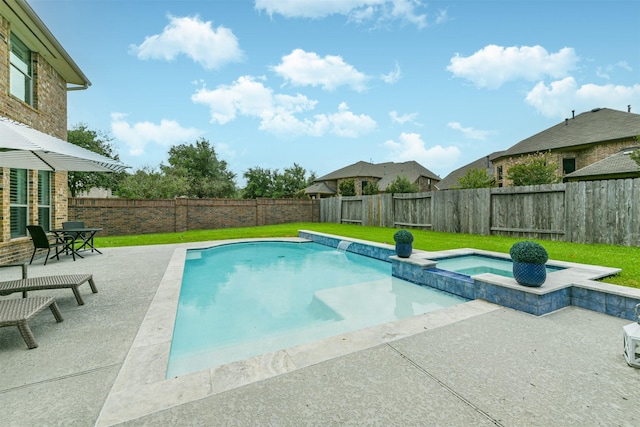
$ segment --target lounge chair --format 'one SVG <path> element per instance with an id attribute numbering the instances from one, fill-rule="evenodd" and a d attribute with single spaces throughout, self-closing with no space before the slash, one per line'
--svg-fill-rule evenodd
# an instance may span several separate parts
<path id="1" fill-rule="evenodd" d="M 32 349 L 39 346 L 27 322 L 46 308 L 49 307 L 57 322 L 62 322 L 63 319 L 53 297 L 31 297 L 33 298 L 13 299 L 0 300 L 0 327 L 11 326 L 17 326 L 28 348 Z"/>
<path id="2" fill-rule="evenodd" d="M 0 268 L 11 267 L 22 267 L 22 279 L 13 280 L 0 282 L 0 295 L 6 295 L 18 292 L 22 292 L 23 298 L 27 298 L 27 292 L 37 290 L 71 288 L 79 305 L 85 304 L 77 288 L 87 281 L 93 293 L 98 293 L 92 274 L 80 274 L 62 275 L 27 278 L 27 269 L 26 264 L 7 264 L 5 265 L 0 265 Z"/>
<path id="3" fill-rule="evenodd" d="M 29 264 L 31 264 L 38 249 L 47 249 L 47 255 L 46 255 L 44 264 L 45 266 L 52 248 L 55 248 L 55 254 L 52 256 L 59 260 L 59 254 L 65 252 L 69 249 L 69 243 L 65 241 L 57 241 L 53 243 L 50 242 L 48 237 L 42 226 L 36 225 L 29 225 L 27 228 L 32 239 L 34 249 Z M 75 260 L 75 252 L 71 250 L 73 257 L 74 262 Z"/>

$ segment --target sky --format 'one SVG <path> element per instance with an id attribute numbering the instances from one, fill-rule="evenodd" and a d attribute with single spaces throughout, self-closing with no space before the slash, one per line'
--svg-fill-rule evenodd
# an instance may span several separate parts
<path id="1" fill-rule="evenodd" d="M 414 160 L 442 178 L 454 170 L 491 153 L 505 149 L 568 118 L 597 107 L 640 113 L 640 1 L 634 0 L 615 1 L 563 0 L 512 1 L 332 0 L 26 0 L 92 83 L 88 90 L 68 91 L 68 128 L 84 125 L 111 138 L 116 152 L 132 170 L 166 164 L 170 147 L 206 139 L 235 175 L 238 187 L 245 185 L 244 172 L 257 168 L 283 171 L 296 164 L 319 177 L 358 161 L 377 163 Z"/>

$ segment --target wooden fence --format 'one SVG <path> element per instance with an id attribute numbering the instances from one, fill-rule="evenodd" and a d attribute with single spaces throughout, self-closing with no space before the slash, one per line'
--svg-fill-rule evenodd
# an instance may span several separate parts
<path id="1" fill-rule="evenodd" d="M 588 181 L 538 186 L 436 191 L 425 193 L 399 194 L 382 194 L 370 196 L 342 197 L 322 199 L 320 205 L 320 221 L 403 228 L 418 228 L 444 232 L 492 235 L 567 241 L 581 243 L 598 243 L 631 246 L 640 246 L 640 179 Z"/>

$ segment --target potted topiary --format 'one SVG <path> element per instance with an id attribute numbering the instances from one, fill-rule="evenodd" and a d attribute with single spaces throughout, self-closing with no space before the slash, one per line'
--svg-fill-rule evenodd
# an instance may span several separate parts
<path id="1" fill-rule="evenodd" d="M 548 259 L 548 254 L 544 247 L 536 242 L 528 241 L 522 241 L 514 244 L 510 250 L 510 254 L 513 261 L 513 272 L 514 278 L 520 285 L 532 287 L 538 287 L 542 285 L 546 279 L 546 263 Z"/>
<path id="2" fill-rule="evenodd" d="M 412 243 L 414 238 L 411 232 L 404 230 L 399 230 L 394 234 L 394 238 L 396 245 L 396 253 L 399 257 L 404 258 L 409 258 L 412 252 Z"/>

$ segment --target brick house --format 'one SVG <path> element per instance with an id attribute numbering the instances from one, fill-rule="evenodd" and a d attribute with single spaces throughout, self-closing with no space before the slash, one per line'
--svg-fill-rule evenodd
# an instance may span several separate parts
<path id="1" fill-rule="evenodd" d="M 558 166 L 557 175 L 568 181 L 640 177 L 640 171 L 636 164 L 629 157 L 630 148 L 638 145 L 636 137 L 640 135 L 640 115 L 606 108 L 597 108 L 568 119 L 550 128 L 521 141 L 505 151 L 495 152 L 457 169 L 448 174 L 438 185 L 438 189 L 442 190 L 454 188 L 458 183 L 458 177 L 464 176 L 470 168 L 484 169 L 494 176 L 499 187 L 508 186 L 512 184 L 507 178 L 508 169 L 530 155 L 538 153 L 548 153 L 550 157 Z"/>
<path id="2" fill-rule="evenodd" d="M 89 88 L 90 82 L 25 0 L 3 0 L 0 4 L 0 56 L 3 60 L 0 66 L 0 116 L 25 124 L 35 129 L 63 140 L 67 140 L 67 91 Z M 59 228 L 67 218 L 67 206 L 68 192 L 66 171 L 51 172 L 0 167 L 0 196 L 2 200 L 2 227 L 0 231 L 0 262 L 10 262 L 23 259 L 32 253 L 32 245 L 26 231 L 26 224 L 40 224 L 47 228 Z"/>
<path id="3" fill-rule="evenodd" d="M 400 176 L 407 178 L 410 182 L 418 186 L 421 192 L 436 190 L 436 185 L 441 178 L 415 161 L 410 161 L 399 163 L 390 162 L 375 164 L 363 161 L 359 161 L 316 179 L 313 184 L 305 189 L 305 193 L 312 198 L 330 197 L 339 195 L 339 186 L 341 182 L 354 179 L 356 194 L 361 196 L 367 184 L 376 184 L 381 192 L 385 191 L 388 186 Z"/>
<path id="4" fill-rule="evenodd" d="M 594 108 L 596 109 L 579 114 L 537 134 L 523 140 L 491 159 L 494 167 L 496 180 L 499 186 L 507 186 L 512 183 L 506 178 L 508 169 L 529 155 L 537 153 L 549 153 L 551 158 L 558 166 L 557 175 L 563 177 L 602 160 L 629 147 L 637 145 L 636 137 L 640 134 L 640 115 L 629 111 L 625 112 L 606 108 Z"/>

